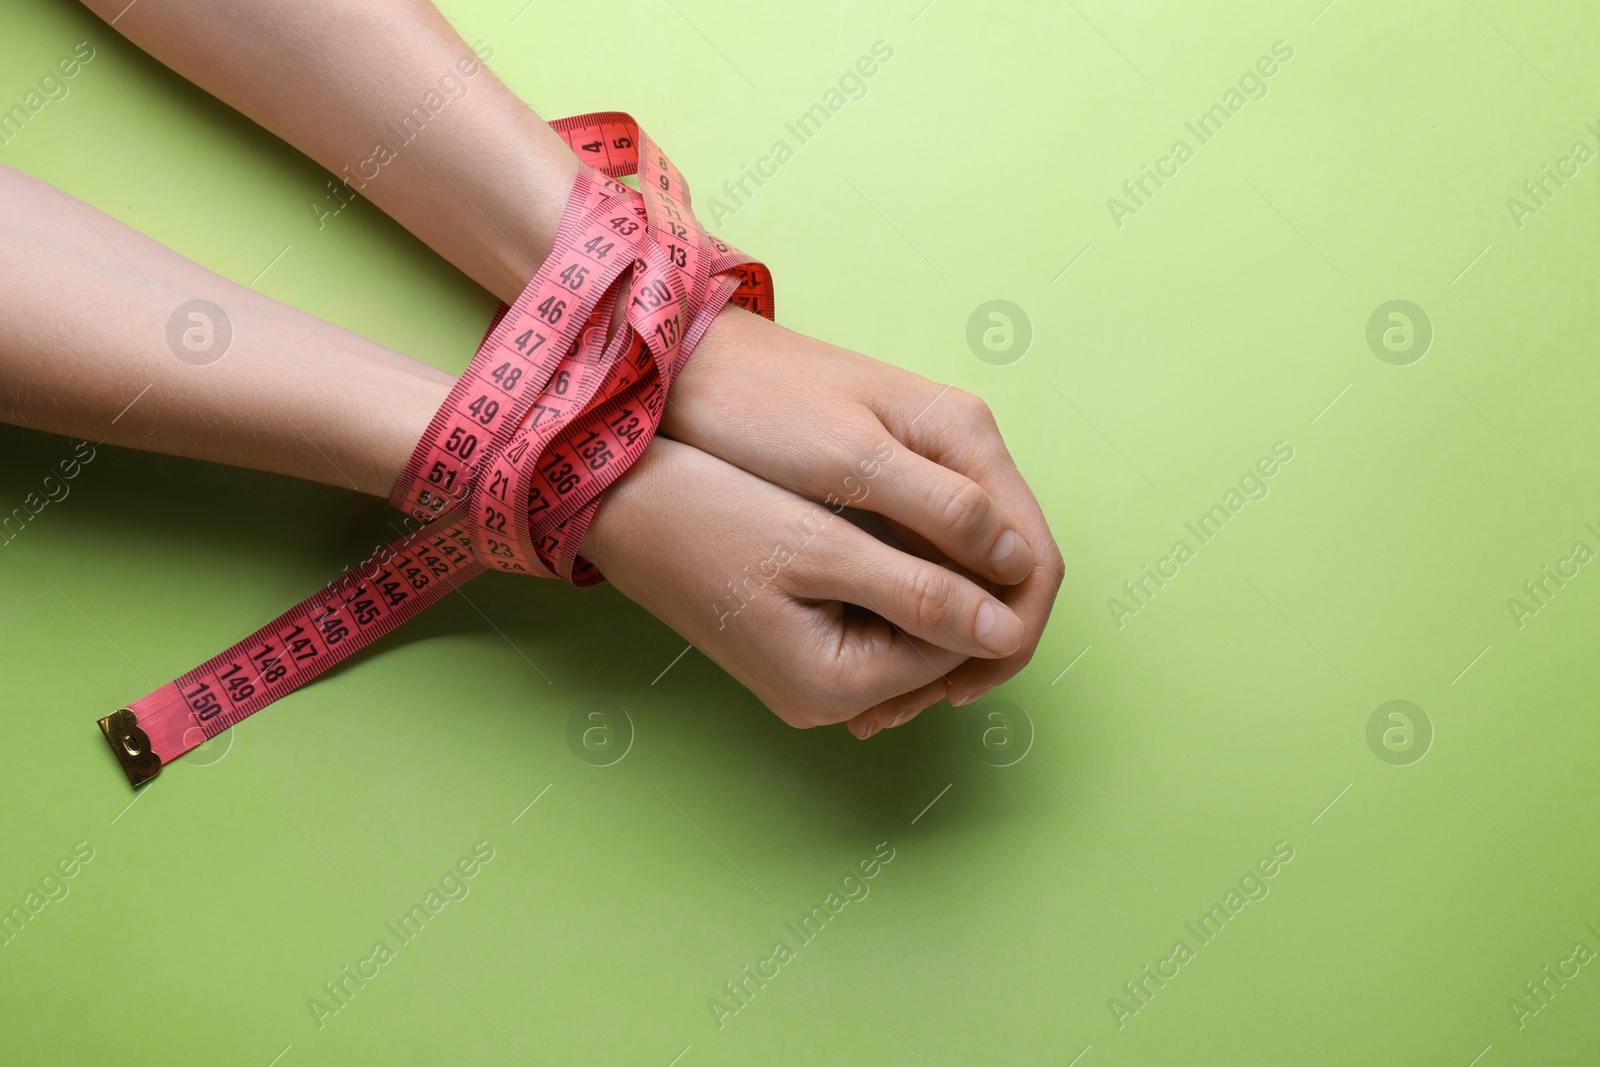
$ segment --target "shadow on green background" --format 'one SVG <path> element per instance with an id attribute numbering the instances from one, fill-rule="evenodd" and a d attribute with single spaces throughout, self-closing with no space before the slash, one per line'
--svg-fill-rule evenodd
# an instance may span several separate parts
<path id="1" fill-rule="evenodd" d="M 370 1063 L 1439 1064 L 1587 1064 L 1597 1055 L 1596 662 L 1600 585 L 1574 544 L 1600 551 L 1595 381 L 1597 189 L 1600 113 L 1592 10 L 1480 0 L 1410 12 L 1372 4 L 1023 4 L 996 11 L 943 1 L 764 11 L 715 1 L 608 8 L 607 67 L 592 61 L 593 10 L 515 2 L 445 7 L 499 75 L 545 115 L 630 109 L 684 169 L 706 221 L 775 270 L 780 321 L 986 396 L 1063 547 L 1069 575 L 1035 663 L 991 698 L 858 743 L 841 730 L 789 730 L 705 658 L 615 592 L 488 578 L 130 793 L 93 721 L 251 631 L 392 536 L 384 504 L 318 485 L 101 447 L 70 490 L 0 548 L 0 671 L 10 756 L 0 794 L 0 907 L 39 905 L 0 945 L 0 1059 L 7 1063 Z M 25 0 L 5 15 L 0 107 L 86 39 L 97 57 L 0 152 L 0 162 L 53 182 L 229 277 L 452 371 L 465 366 L 494 302 L 364 202 L 319 219 L 327 174 L 136 51 L 77 6 Z M 73 443 L 0 428 L 0 515 L 20 504 Z M 893 56 L 811 137 L 788 129 L 879 41 Z M 715 198 L 782 141 L 792 152 L 752 194 Z"/>

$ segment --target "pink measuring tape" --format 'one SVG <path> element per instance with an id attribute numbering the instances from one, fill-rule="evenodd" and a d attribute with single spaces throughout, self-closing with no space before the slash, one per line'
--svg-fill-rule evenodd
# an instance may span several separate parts
<path id="1" fill-rule="evenodd" d="M 767 268 L 705 232 L 691 212 L 689 190 L 678 171 L 628 115 L 609 111 L 550 123 L 583 162 L 568 200 L 553 249 L 515 304 L 501 310 L 472 361 L 432 420 L 397 482 L 390 502 L 426 524 L 213 659 L 98 722 L 133 786 L 154 779 L 163 765 L 322 674 L 489 568 L 592 585 L 603 578 L 578 552 L 603 491 L 641 455 L 660 424 L 669 387 L 716 315 L 730 300 L 772 319 L 774 289 Z M 639 192 L 613 179 L 638 173 Z"/>

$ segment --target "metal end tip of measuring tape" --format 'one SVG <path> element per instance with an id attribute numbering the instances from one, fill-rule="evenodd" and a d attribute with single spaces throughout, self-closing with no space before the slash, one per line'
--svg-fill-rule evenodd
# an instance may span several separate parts
<path id="1" fill-rule="evenodd" d="M 105 735 L 114 755 L 126 774 L 132 786 L 136 788 L 158 776 L 162 766 L 161 759 L 152 751 L 149 737 L 139 726 L 137 716 L 131 709 L 123 708 L 97 721 Z"/>

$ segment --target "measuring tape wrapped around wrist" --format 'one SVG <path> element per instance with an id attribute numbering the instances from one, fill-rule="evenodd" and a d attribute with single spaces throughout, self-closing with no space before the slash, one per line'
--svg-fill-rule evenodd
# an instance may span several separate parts
<path id="1" fill-rule="evenodd" d="M 434 417 L 397 482 L 390 502 L 425 524 L 227 651 L 98 722 L 134 787 L 154 777 L 166 763 L 303 685 L 489 568 L 592 585 L 602 577 L 578 552 L 603 491 L 641 455 L 660 424 L 669 387 L 713 319 L 729 300 L 772 318 L 772 284 L 767 268 L 705 232 L 691 213 L 689 189 L 678 172 L 628 115 L 609 111 L 550 123 L 582 161 L 552 251 L 516 302 L 498 315 L 475 356 Z M 640 192 L 613 180 L 637 172 Z"/>

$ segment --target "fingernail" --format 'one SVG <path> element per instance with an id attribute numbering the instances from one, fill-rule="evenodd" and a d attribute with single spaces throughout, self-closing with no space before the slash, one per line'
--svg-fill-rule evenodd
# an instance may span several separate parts
<path id="1" fill-rule="evenodd" d="M 955 697 L 950 698 L 950 703 L 954 706 L 964 706 L 975 702 L 989 693 L 991 687 L 974 691 Z"/>
<path id="2" fill-rule="evenodd" d="M 1006 530 L 998 538 L 991 553 L 990 564 L 994 572 L 1009 585 L 1022 581 L 1031 572 L 1033 562 L 1031 552 L 1027 544 L 1015 531 Z"/>
<path id="3" fill-rule="evenodd" d="M 874 722 L 868 727 L 862 740 L 869 739 L 874 736 L 884 728 L 883 722 L 880 720 Z"/>
<path id="4" fill-rule="evenodd" d="M 910 714 L 910 710 L 908 709 L 897 714 L 892 720 L 889 725 L 891 727 L 897 727 Z"/>
<path id="5" fill-rule="evenodd" d="M 1001 656 L 1007 656 L 1019 649 L 1023 639 L 1023 624 L 1019 617 L 1007 608 L 992 601 L 985 601 L 978 609 L 975 622 L 975 637 L 985 648 Z"/>

